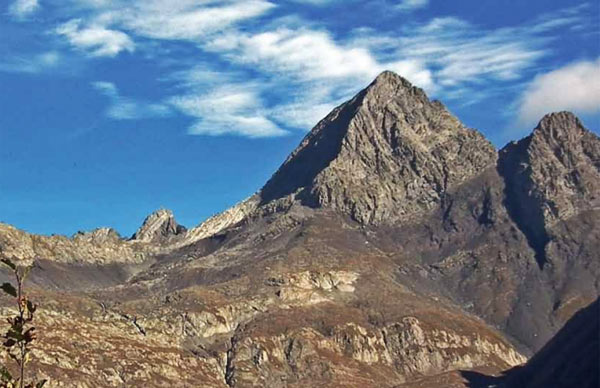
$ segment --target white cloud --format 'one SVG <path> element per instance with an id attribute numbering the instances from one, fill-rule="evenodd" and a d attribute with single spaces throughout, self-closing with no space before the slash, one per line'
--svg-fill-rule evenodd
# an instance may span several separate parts
<path id="1" fill-rule="evenodd" d="M 38 0 L 16 0 L 8 7 L 9 14 L 18 19 L 23 19 L 31 15 L 37 11 L 40 7 Z"/>
<path id="2" fill-rule="evenodd" d="M 187 40 L 196 41 L 205 36 L 231 27 L 236 24 L 261 16 L 273 8 L 275 4 L 265 0 L 227 0 L 223 1 L 209 0 L 179 0 L 175 1 L 153 0 L 117 0 L 113 1 L 97 0 L 73 0 L 77 6 L 90 10 L 90 16 L 88 22 L 98 26 L 120 30 L 125 30 L 135 35 L 148 38 L 170 40 Z"/>
<path id="3" fill-rule="evenodd" d="M 451 18 L 435 19 L 417 29 L 415 35 L 399 38 L 398 43 L 398 55 L 417 58 L 436 69 L 435 76 L 443 85 L 454 85 L 474 80 L 480 82 L 487 78 L 503 80 L 518 78 L 522 71 L 537 61 L 545 53 L 536 46 L 540 42 L 533 37 L 525 38 L 526 30 L 504 29 L 489 31 L 480 31 L 477 27 L 459 19 Z"/>
<path id="4" fill-rule="evenodd" d="M 361 76 L 371 77 L 378 72 L 379 65 L 366 49 L 349 47 L 343 47 L 335 43 L 327 33 L 322 31 L 278 29 L 280 30 L 266 32 L 253 35 L 229 36 L 223 38 L 232 42 L 237 42 L 237 47 L 231 47 L 236 51 L 231 55 L 236 61 L 247 64 L 256 65 L 270 71 L 286 72 L 305 79 L 334 78 L 341 78 L 351 76 Z"/>
<path id="5" fill-rule="evenodd" d="M 117 10 L 110 16 L 113 20 L 140 35 L 158 39 L 181 39 L 194 40 L 211 33 L 222 30 L 238 22 L 254 18 L 263 14 L 275 6 L 271 2 L 260 0 L 251 0 L 219 6 L 203 6 L 197 2 L 184 1 L 179 3 L 160 1 L 154 1 L 139 2 L 130 10 Z"/>
<path id="6" fill-rule="evenodd" d="M 411 11 L 428 6 L 429 2 L 429 0 L 401 0 L 396 6 L 395 8 L 401 11 Z"/>
<path id="7" fill-rule="evenodd" d="M 523 94 L 519 111 L 519 120 L 521 124 L 526 125 L 534 124 L 546 114 L 554 111 L 569 110 L 581 113 L 591 113 L 600 112 L 600 58 L 595 61 L 583 61 L 574 63 L 564 67 L 536 77 Z"/>
<path id="8" fill-rule="evenodd" d="M 206 44 L 205 48 L 218 53 L 229 61 L 241 66 L 260 71 L 263 77 L 270 81 L 270 85 L 263 88 L 262 93 L 274 94 L 279 101 L 268 110 L 269 117 L 287 127 L 310 129 L 334 107 L 349 98 L 384 70 L 396 71 L 417 85 L 429 89 L 434 89 L 434 84 L 431 72 L 418 60 L 405 60 L 390 62 L 381 62 L 376 59 L 368 48 L 337 42 L 327 32 L 319 30 L 279 28 L 275 30 L 253 34 L 233 33 L 223 34 L 216 39 Z"/>
<path id="9" fill-rule="evenodd" d="M 120 31 L 108 29 L 102 26 L 94 25 L 86 27 L 82 27 L 82 21 L 79 19 L 73 19 L 63 24 L 56 29 L 57 34 L 66 36 L 70 43 L 77 48 L 82 50 L 89 51 L 92 56 L 104 56 L 113 57 L 123 51 L 133 52 L 135 48 L 134 42 L 130 39 L 128 35 Z"/>
<path id="10" fill-rule="evenodd" d="M 104 94 L 109 97 L 114 98 L 118 97 L 119 93 L 116 87 L 113 83 L 104 81 L 98 81 L 92 83 L 93 87 Z"/>
<path id="11" fill-rule="evenodd" d="M 235 134 L 250 137 L 269 137 L 286 135 L 287 131 L 280 128 L 268 118 L 260 97 L 254 90 L 252 85 L 230 84 L 221 86 L 205 94 L 194 94 L 172 97 L 170 103 L 186 115 L 197 118 L 196 122 L 189 129 L 190 134 L 212 135 Z"/>
<path id="12" fill-rule="evenodd" d="M 157 46 L 165 50 L 169 65 L 178 68 L 160 79 L 169 83 L 171 97 L 155 107 L 158 113 L 166 105 L 196 120 L 189 133 L 214 135 L 229 133 L 254 137 L 283 135 L 286 128 L 310 128 L 332 108 L 351 96 L 383 70 L 393 70 L 429 92 L 471 103 L 482 100 L 493 86 L 522 83 L 543 56 L 547 55 L 551 32 L 580 23 L 585 10 L 574 8 L 540 17 L 526 24 L 509 28 L 487 29 L 454 17 L 437 18 L 421 23 L 406 21 L 391 36 L 374 29 L 359 28 L 351 36 L 331 33 L 316 22 L 304 20 L 301 16 L 279 15 L 276 19 L 257 20 L 277 6 L 268 0 L 182 0 L 167 2 L 163 0 L 72 0 L 89 11 L 86 21 L 74 20 L 58 29 L 76 47 L 95 55 L 114 56 L 123 51 L 133 51 L 136 47 L 130 37 L 135 37 L 140 50 L 150 51 Z M 220 64 L 212 67 L 193 66 L 187 57 L 188 70 L 180 71 L 186 65 L 168 52 L 173 46 L 166 45 L 164 40 L 192 42 L 198 50 L 198 60 Z M 151 112 L 149 105 L 123 98 L 115 91 L 114 103 L 109 111 L 112 116 L 124 118 L 142 117 L 139 107 Z M 407 12 L 428 6 L 429 0 L 394 1 L 393 11 Z M 295 0 L 297 2 L 327 4 L 330 0 Z"/>
<path id="13" fill-rule="evenodd" d="M 388 69 L 400 71 L 405 77 L 422 87 L 432 87 L 433 83 L 430 72 L 418 61 L 409 60 L 385 63 L 379 62 L 367 48 L 337 43 L 327 32 L 306 29 L 300 30 L 280 29 L 252 35 L 235 33 L 222 36 L 207 45 L 208 49 L 222 52 L 228 59 L 237 63 L 262 69 L 266 73 L 306 81 L 326 80 L 331 83 L 336 80 L 341 84 L 350 80 L 364 83 L 371 80 L 382 71 Z"/>
<path id="14" fill-rule="evenodd" d="M 168 116 L 172 113 L 170 108 L 163 104 L 145 102 L 121 96 L 116 86 L 112 82 L 98 81 L 92 83 L 92 86 L 110 99 L 110 105 L 106 112 L 107 116 L 113 119 L 120 120 L 124 120 L 141 119 L 153 117 L 163 117 Z"/>
<path id="15" fill-rule="evenodd" d="M 49 51 L 38 54 L 14 57 L 5 57 L 0 63 L 0 71 L 15 73 L 29 73 L 34 74 L 49 70 L 56 69 L 61 62 L 61 55 L 55 51 Z"/>
<path id="16" fill-rule="evenodd" d="M 551 53 L 548 43 L 552 40 L 551 33 L 561 28 L 582 24 L 586 17 L 585 7 L 572 7 L 549 14 L 542 15 L 530 22 L 522 25 L 492 29 L 484 29 L 479 26 L 455 17 L 434 18 L 424 23 L 407 23 L 396 36 L 382 34 L 375 30 L 364 28 L 356 30 L 350 42 L 355 46 L 368 48 L 380 62 L 385 61 L 392 62 L 400 58 L 416 61 L 419 67 L 428 71 L 431 79 L 429 88 L 427 84 L 427 73 L 422 73 L 426 80 L 414 81 L 418 85 L 445 98 L 458 98 L 462 100 L 466 94 L 473 103 L 473 96 L 480 100 L 486 96 L 485 90 L 491 90 L 500 82 L 505 84 L 520 82 L 531 74 L 541 59 Z"/>

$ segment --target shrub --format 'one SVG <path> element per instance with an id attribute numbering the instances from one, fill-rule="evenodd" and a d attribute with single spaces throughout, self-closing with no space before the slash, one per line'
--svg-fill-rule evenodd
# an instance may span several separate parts
<path id="1" fill-rule="evenodd" d="M 15 265 L 11 260 L 5 258 L 0 260 L 4 264 L 10 268 L 16 280 L 16 287 L 8 282 L 3 283 L 0 287 L 4 292 L 15 299 L 17 307 L 17 314 L 6 319 L 10 326 L 2 337 L 4 349 L 10 359 L 15 362 L 18 376 L 14 377 L 8 369 L 4 366 L 0 366 L 0 388 L 41 388 L 45 385 L 46 380 L 27 382 L 25 375 L 26 365 L 31 359 L 31 349 L 33 341 L 36 339 L 35 328 L 33 325 L 33 319 L 37 306 L 30 301 L 23 291 L 23 283 L 32 267 L 23 267 Z"/>

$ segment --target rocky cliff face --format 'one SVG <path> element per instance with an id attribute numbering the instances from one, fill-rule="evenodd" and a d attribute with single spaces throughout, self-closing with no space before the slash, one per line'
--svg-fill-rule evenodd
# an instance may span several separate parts
<path id="1" fill-rule="evenodd" d="M 78 232 L 71 238 L 57 235 L 49 236 L 43 236 L 33 235 L 17 229 L 9 225 L 0 223 L 0 247 L 2 255 L 12 260 L 30 263 L 36 260 L 48 260 L 61 263 L 99 264 L 104 265 L 115 263 L 141 263 L 147 260 L 157 249 L 152 247 L 126 242 L 113 230 L 109 228 L 102 228 L 89 232 Z"/>
<path id="2" fill-rule="evenodd" d="M 162 209 L 153 213 L 146 218 L 141 226 L 132 237 L 132 240 L 143 242 L 151 242 L 158 243 L 167 241 L 173 237 L 185 233 L 186 228 L 180 225 L 176 222 L 172 212 L 170 210 Z"/>
<path id="3" fill-rule="evenodd" d="M 313 129 L 260 192 L 263 203 L 291 196 L 310 206 L 330 207 L 348 214 L 361 223 L 376 224 L 400 222 L 415 218 L 439 204 L 448 190 L 476 175 L 483 169 L 495 163 L 496 153 L 493 146 L 478 132 L 466 128 L 437 101 L 430 101 L 423 91 L 394 73 L 384 72 L 368 87 L 351 100 L 337 108 Z"/>
<path id="4" fill-rule="evenodd" d="M 598 195 L 600 187 L 600 140 L 569 112 L 546 115 L 531 135 L 497 152 L 477 131 L 466 128 L 439 103 L 428 99 L 424 92 L 393 73 L 385 72 L 361 93 L 326 116 L 307 136 L 258 194 L 186 232 L 167 210 L 152 214 L 131 240 L 121 239 L 113 230 L 101 229 L 69 238 L 36 236 L 0 224 L 0 255 L 27 262 L 37 261 L 29 284 L 40 303 L 40 340 L 35 367 L 38 374 L 51 377 L 51 386 L 104 387 L 132 386 L 297 387 L 315 386 L 372 387 L 473 387 L 468 370 L 494 374 L 522 363 L 549 340 L 574 313 L 598 297 L 600 280 L 600 237 Z"/>
<path id="5" fill-rule="evenodd" d="M 527 237 L 536 253 L 539 264 L 543 265 L 546 260 L 546 246 L 550 241 L 551 229 L 559 223 L 577 215 L 584 211 L 600 209 L 600 142 L 596 136 L 584 128 L 582 124 L 572 113 L 560 112 L 545 116 L 530 136 L 506 146 L 500 153 L 499 170 L 507 181 L 506 206 Z"/>
<path id="6" fill-rule="evenodd" d="M 211 217 L 199 225 L 187 231 L 181 240 L 178 245 L 181 246 L 188 245 L 200 240 L 211 237 L 219 232 L 235 225 L 251 216 L 256 211 L 259 201 L 258 196 L 253 196 L 220 213 Z"/>

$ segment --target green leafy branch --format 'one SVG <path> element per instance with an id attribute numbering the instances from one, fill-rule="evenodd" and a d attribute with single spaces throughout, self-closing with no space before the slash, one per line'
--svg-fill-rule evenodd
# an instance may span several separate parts
<path id="1" fill-rule="evenodd" d="M 4 366 L 0 366 L 0 388 L 42 388 L 47 381 L 43 380 L 26 383 L 25 375 L 26 365 L 31 359 L 31 350 L 32 344 L 36 337 L 35 328 L 32 324 L 34 316 L 37 306 L 30 301 L 23 291 L 23 284 L 32 267 L 22 267 L 16 266 L 10 259 L 2 258 L 0 262 L 8 266 L 13 273 L 16 280 L 16 287 L 7 281 L 0 286 L 3 292 L 16 299 L 18 313 L 16 315 L 8 318 L 9 327 L 5 334 L 1 337 L 4 341 L 2 344 L 9 358 L 16 364 L 18 376 L 14 377 L 8 369 Z"/>

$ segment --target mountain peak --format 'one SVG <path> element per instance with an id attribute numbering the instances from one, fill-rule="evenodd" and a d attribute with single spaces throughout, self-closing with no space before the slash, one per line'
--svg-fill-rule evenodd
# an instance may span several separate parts
<path id="1" fill-rule="evenodd" d="M 554 126 L 568 124 L 576 124 L 581 125 L 579 118 L 573 113 L 569 111 L 561 111 L 559 112 L 552 112 L 547 114 L 543 116 L 539 123 L 538 127 L 543 128 L 550 126 Z"/>
<path id="2" fill-rule="evenodd" d="M 564 111 L 547 114 L 543 117 L 530 136 L 520 141 L 527 143 L 530 153 L 545 153 L 546 158 L 557 159 L 568 168 L 575 168 L 577 164 L 575 160 L 581 157 L 587 160 L 595 161 L 600 151 L 598 148 L 599 140 L 595 134 L 584 127 L 582 123 L 576 115 L 570 112 Z"/>
<path id="3" fill-rule="evenodd" d="M 560 112 L 556 112 L 545 115 L 534 130 L 533 135 L 535 137 L 541 137 L 553 143 L 565 145 L 577 140 L 587 132 L 580 120 L 575 114 L 567 111 Z"/>
<path id="4" fill-rule="evenodd" d="M 550 231 L 554 225 L 584 211 L 599 208 L 600 198 L 597 194 L 600 190 L 600 139 L 593 133 L 584 127 L 580 120 L 571 112 L 558 112 L 544 116 L 532 133 L 519 141 L 510 143 L 500 151 L 499 166 L 500 173 L 507 179 L 507 205 L 510 212 L 523 220 L 521 227 L 528 239 L 531 246 L 535 248 L 538 261 L 542 266 L 545 262 L 545 248 L 550 239 Z"/>
<path id="5" fill-rule="evenodd" d="M 394 72 L 389 70 L 384 70 L 386 71 L 381 72 L 367 88 L 368 89 L 375 88 L 379 88 L 388 86 L 392 86 L 396 87 L 401 86 L 407 88 L 412 88 L 413 86 L 408 80 Z"/>
<path id="6" fill-rule="evenodd" d="M 373 82 L 363 91 L 364 97 L 361 101 L 363 105 L 376 106 L 387 105 L 391 100 L 404 101 L 403 109 L 410 109 L 411 105 L 416 105 L 429 103 L 429 99 L 423 90 L 413 85 L 405 78 L 391 71 L 386 70 L 377 76 Z"/>
<path id="7" fill-rule="evenodd" d="M 146 217 L 142 225 L 132 237 L 133 240 L 145 242 L 155 242 L 172 237 L 173 236 L 178 235 L 186 231 L 186 228 L 180 225 L 176 222 L 172 212 L 166 209 L 160 209 Z"/>
<path id="8" fill-rule="evenodd" d="M 438 102 L 430 101 L 424 91 L 393 72 L 386 71 L 352 99 L 336 108 L 311 131 L 259 193 L 263 204 L 276 200 L 296 200 L 311 207 L 330 207 L 348 214 L 359 222 L 376 224 L 390 223 L 409 218 L 432 207 L 439 202 L 448 188 L 463 181 L 468 177 L 495 163 L 496 155 L 494 147 L 478 132 L 466 128 Z"/>

